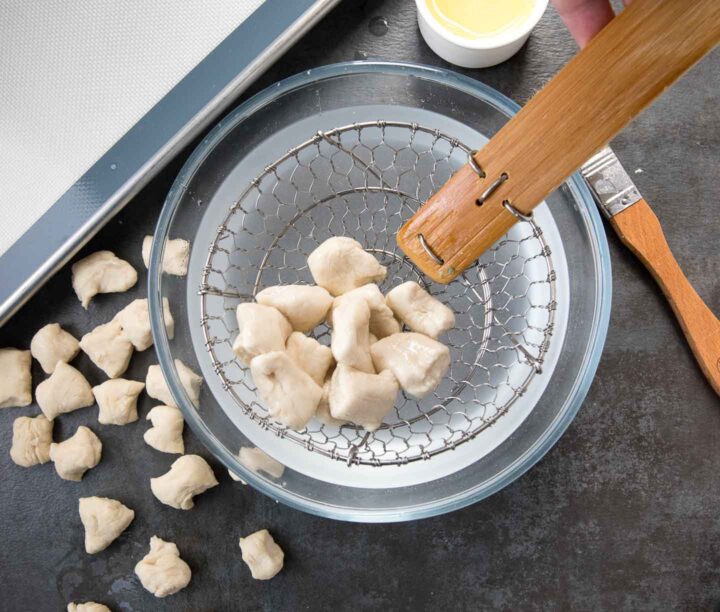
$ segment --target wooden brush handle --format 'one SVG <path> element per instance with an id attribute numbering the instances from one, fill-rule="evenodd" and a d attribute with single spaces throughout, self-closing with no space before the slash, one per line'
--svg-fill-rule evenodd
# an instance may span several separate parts
<path id="1" fill-rule="evenodd" d="M 403 226 L 398 234 L 398 244 L 414 263 L 434 280 L 444 283 L 451 281 L 505 234 L 518 218 L 515 213 L 526 215 L 594 153 L 603 146 L 655 98 L 720 41 L 720 0 L 635 0 L 574 58 L 514 117 L 474 157 L 486 177 L 482 178 L 467 164 Z M 481 194 L 502 176 L 508 177 L 481 206 L 476 203 Z"/>
<path id="2" fill-rule="evenodd" d="M 720 395 L 720 322 L 696 292 L 682 271 L 670 250 L 659 222 L 647 202 L 641 200 L 612 217 L 610 221 L 623 242 L 642 262 L 655 278 L 669 302 L 680 324 L 690 346 L 703 372 L 716 392 Z"/>

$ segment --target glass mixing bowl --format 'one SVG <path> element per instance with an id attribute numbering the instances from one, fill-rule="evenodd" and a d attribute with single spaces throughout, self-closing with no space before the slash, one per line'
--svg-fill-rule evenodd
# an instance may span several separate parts
<path id="1" fill-rule="evenodd" d="M 479 82 L 445 70 L 415 65 L 380 62 L 351 62 L 323 67 L 286 79 L 252 97 L 227 116 L 198 146 L 176 179 L 159 218 L 150 260 L 149 295 L 152 328 L 159 361 L 170 389 L 188 424 L 215 456 L 237 476 L 277 501 L 318 515 L 351 521 L 382 522 L 408 520 L 449 512 L 489 496 L 517 478 L 541 458 L 566 429 L 580 407 L 594 376 L 606 335 L 611 301 L 611 272 L 605 233 L 592 198 L 579 176 L 573 176 L 536 209 L 535 222 L 519 224 L 454 285 L 426 287 L 456 309 L 457 324 L 444 341 L 452 347 L 453 367 L 434 395 L 420 403 L 403 396 L 382 430 L 370 436 L 351 426 L 333 428 L 313 423 L 302 433 L 286 430 L 268 419 L 249 375 L 232 356 L 234 307 L 267 285 L 311 281 L 305 263 L 308 252 L 329 235 L 351 234 L 390 269 L 383 291 L 408 279 L 427 282 L 397 249 L 393 238 L 401 223 L 465 161 L 469 150 L 481 147 L 519 108 L 514 102 Z M 160 273 L 167 239 L 184 238 L 192 242 L 188 276 L 178 277 Z M 193 404 L 179 381 L 177 358 L 206 379 L 198 407 Z M 168 298 L 176 321 L 174 339 L 169 339 L 163 325 L 162 298 Z M 275 461 L 264 469 L 237 452 L 257 447 Z M 327 343 L 327 329 L 315 335 Z"/>

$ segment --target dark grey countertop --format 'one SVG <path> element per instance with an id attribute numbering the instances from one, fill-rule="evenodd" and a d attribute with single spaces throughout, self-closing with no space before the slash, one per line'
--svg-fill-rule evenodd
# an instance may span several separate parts
<path id="1" fill-rule="evenodd" d="M 181 611 L 339 609 L 368 610 L 717 610 L 720 603 L 720 448 L 720 402 L 697 368 L 666 302 L 644 268 L 609 234 L 614 280 L 613 311 L 604 355 L 584 407 L 554 449 L 525 476 L 487 500 L 450 515 L 395 525 L 358 525 L 322 519 L 283 507 L 249 488 L 235 484 L 188 431 L 186 449 L 209 458 L 222 484 L 199 497 L 193 512 L 179 512 L 156 503 L 149 490 L 149 477 L 163 473 L 175 457 L 151 450 L 142 440 L 143 421 L 127 427 L 97 426 L 95 413 L 82 410 L 60 418 L 55 428 L 55 439 L 63 439 L 82 423 L 94 424 L 104 442 L 103 461 L 78 484 L 59 480 L 51 464 L 26 470 L 12 464 L 8 455 L 14 418 L 37 413 L 37 407 L 0 410 L 0 543 L 0 609 L 14 612 L 63 610 L 67 602 L 95 599 L 118 611 L 165 610 Z M 615 151 L 629 170 L 643 169 L 633 177 L 662 222 L 675 255 L 700 294 L 715 312 L 720 312 L 720 109 L 720 54 L 716 50 L 614 141 Z M 55 320 L 78 336 L 111 317 L 131 297 L 144 296 L 146 278 L 140 256 L 141 237 L 152 232 L 157 214 L 187 151 L 129 204 L 83 251 L 110 248 L 142 270 L 139 284 L 128 294 L 98 298 L 86 315 L 71 289 L 69 268 L 60 272 L 0 332 L 0 345 L 27 348 L 36 329 Z M 371 57 L 445 65 L 421 41 L 410 0 L 344 2 L 271 70 L 252 91 L 297 71 L 330 62 Z M 496 68 L 465 72 L 522 103 L 571 57 L 576 49 L 556 15 L 549 10 L 528 44 L 514 59 Z M 190 588 L 160 601 L 142 589 L 132 570 L 154 533 L 176 541 L 194 573 Z M 136 511 L 136 521 L 108 550 L 95 556 L 85 555 L 76 498 L 88 495 L 117 496 Z M 238 536 L 267 526 L 287 553 L 285 570 L 270 582 L 254 582 L 240 559 Z M 126 377 L 141 380 L 154 357 L 151 350 L 135 356 Z M 103 379 L 83 355 L 76 362 L 94 385 Z M 370 26 L 378 16 L 387 19 L 387 32 Z M 140 401 L 141 419 L 152 403 L 144 394 Z M 45 378 L 34 362 L 34 383 Z"/>

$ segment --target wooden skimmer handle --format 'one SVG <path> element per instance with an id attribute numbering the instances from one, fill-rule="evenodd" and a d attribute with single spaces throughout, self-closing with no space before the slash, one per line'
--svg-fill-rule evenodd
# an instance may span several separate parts
<path id="1" fill-rule="evenodd" d="M 635 0 L 574 58 L 513 118 L 473 157 L 474 164 L 466 165 L 403 226 L 398 234 L 398 244 L 413 262 L 436 282 L 447 283 L 457 276 L 506 233 L 519 218 L 530 216 L 534 208 L 596 151 L 602 147 L 664 90 L 720 41 L 720 0 Z"/>
<path id="2" fill-rule="evenodd" d="M 680 268 L 667 243 L 659 221 L 645 200 L 640 200 L 633 205 L 611 217 L 610 221 L 623 242 L 642 262 L 655 278 L 669 302 L 679 322 L 689 344 L 702 370 L 716 392 L 720 395 L 720 322 L 696 292 Z"/>

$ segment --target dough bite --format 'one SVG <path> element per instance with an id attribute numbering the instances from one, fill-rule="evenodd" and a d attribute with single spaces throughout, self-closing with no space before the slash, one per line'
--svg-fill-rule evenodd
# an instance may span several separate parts
<path id="1" fill-rule="evenodd" d="M 169 406 L 177 407 L 165 380 L 159 365 L 151 365 L 148 369 L 146 380 L 146 391 L 149 396 Z M 175 359 L 175 364 L 181 384 L 193 404 L 198 407 L 201 388 L 203 383 L 203 378 L 195 373 L 179 359 Z"/>
<path id="2" fill-rule="evenodd" d="M 109 380 L 91 389 L 99 407 L 98 421 L 102 424 L 124 425 L 138 420 L 137 405 L 138 396 L 145 387 L 145 383 L 120 378 Z"/>
<path id="3" fill-rule="evenodd" d="M 271 352 L 255 358 L 251 364 L 251 372 L 261 398 L 266 403 L 270 417 L 282 424 L 297 431 L 302 430 L 315 413 L 323 391 L 304 370 L 295 364 L 286 352 Z"/>
<path id="4" fill-rule="evenodd" d="M 346 293 L 336 299 L 333 305 L 333 309 L 335 308 L 345 300 L 358 297 L 365 300 L 370 310 L 370 320 L 369 327 L 371 335 L 375 337 L 376 340 L 401 331 L 401 326 L 395 317 L 392 311 L 387 305 L 384 297 L 377 285 L 371 283 L 364 285 Z M 332 326 L 332 310 L 327 320 Z"/>
<path id="5" fill-rule="evenodd" d="M 150 551 L 135 567 L 135 572 L 144 588 L 157 597 L 162 598 L 173 594 L 184 588 L 189 584 L 192 575 L 191 570 L 187 563 L 181 559 L 177 546 L 173 543 L 167 542 L 154 535 L 150 541 Z"/>
<path id="6" fill-rule="evenodd" d="M 64 362 L 58 362 L 52 375 L 37 386 L 36 393 L 37 402 L 45 416 L 51 421 L 60 414 L 71 412 L 75 410 L 93 405 L 95 401 L 90 385 L 83 375 L 75 368 Z"/>
<path id="7" fill-rule="evenodd" d="M 172 275 L 184 277 L 187 273 L 190 249 L 190 243 L 183 239 L 171 239 L 166 242 L 164 251 L 162 264 L 163 272 Z M 150 255 L 153 239 L 153 235 L 149 235 L 144 238 L 142 246 L 142 257 L 146 268 L 149 268 Z"/>
<path id="8" fill-rule="evenodd" d="M 236 313 L 239 331 L 233 345 L 233 350 L 239 359 L 245 366 L 249 366 L 251 362 L 256 356 L 275 351 L 283 351 L 288 337 L 293 332 L 290 324 L 280 311 L 273 307 L 248 302 L 240 304 L 237 308 Z"/>
<path id="9" fill-rule="evenodd" d="M 410 332 L 392 335 L 379 341 L 370 348 L 375 366 L 379 370 L 390 370 L 398 381 L 402 389 L 411 395 L 419 399 L 424 397 L 434 390 L 448 371 L 450 364 L 450 353 L 448 347 L 439 342 L 419 333 Z"/>
<path id="10" fill-rule="evenodd" d="M 323 393 L 315 415 L 323 424 L 340 427 L 348 422 L 346 421 L 334 418 L 331 413 L 329 403 L 331 383 L 331 378 L 328 378 L 325 382 L 322 389 Z"/>
<path id="11" fill-rule="evenodd" d="M 367 373 L 375 373 L 370 354 L 370 334 L 369 330 L 370 310 L 365 300 L 357 296 L 352 296 L 339 301 L 337 305 L 333 307 L 333 331 L 331 341 L 331 350 L 336 361 L 343 364 Z"/>
<path id="12" fill-rule="evenodd" d="M 436 338 L 442 333 L 455 326 L 455 318 L 452 310 L 433 297 L 415 281 L 408 281 L 391 290 L 386 297 L 386 302 L 396 316 L 413 331 L 421 333 L 432 338 Z"/>
<path id="13" fill-rule="evenodd" d="M 67 612 L 111 612 L 110 608 L 104 605 L 94 602 L 77 603 L 72 602 L 67 605 Z"/>
<path id="14" fill-rule="evenodd" d="M 350 237 L 333 237 L 326 240 L 309 255 L 307 263 L 316 284 L 326 289 L 334 296 L 338 296 L 363 285 L 374 282 L 380 282 L 386 277 L 387 271 L 385 267 L 380 264 L 374 256 L 364 250 L 360 243 Z"/>
<path id="15" fill-rule="evenodd" d="M 126 530 L 134 518 L 135 512 L 116 500 L 102 497 L 86 497 L 79 499 L 79 513 L 81 521 L 85 529 L 85 549 L 88 554 L 94 554 L 105 549 Z"/>
<path id="16" fill-rule="evenodd" d="M 120 323 L 116 319 L 104 324 L 100 325 L 82 337 L 80 341 L 80 347 L 97 367 L 101 369 L 110 378 L 120 377 L 127 369 L 133 352 L 133 346 L 123 333 Z"/>
<path id="17" fill-rule="evenodd" d="M 44 415 L 33 417 L 17 417 L 13 424 L 13 435 L 10 455 L 13 462 L 21 467 L 29 467 L 39 464 L 44 464 L 50 460 L 50 446 L 52 442 L 53 422 L 48 420 Z"/>
<path id="18" fill-rule="evenodd" d="M 327 373 L 333 362 L 333 356 L 330 348 L 319 343 L 316 339 L 306 336 L 299 332 L 293 332 L 288 339 L 286 346 L 286 351 L 289 357 L 315 381 L 320 387 L 324 383 Z"/>
<path id="19" fill-rule="evenodd" d="M 181 412 L 178 408 L 173 406 L 161 405 L 151 409 L 147 415 L 146 419 L 152 421 L 152 427 L 145 432 L 143 436 L 146 443 L 157 450 L 165 453 L 180 454 L 184 454 L 184 444 L 182 435 L 184 427 L 184 420 Z"/>
<path id="20" fill-rule="evenodd" d="M 239 461 L 243 466 L 256 473 L 263 473 L 272 478 L 277 479 L 281 478 L 285 470 L 285 466 L 263 451 L 260 448 L 242 447 L 238 454 Z M 230 472 L 230 476 L 235 480 L 241 480 L 234 473 Z"/>
<path id="21" fill-rule="evenodd" d="M 352 422 L 363 427 L 368 431 L 375 431 L 382 423 L 384 418 L 394 407 L 396 396 L 399 389 L 398 383 L 392 373 L 386 369 L 379 374 L 370 374 L 354 369 L 343 364 L 339 364 L 335 371 L 331 380 L 329 400 L 330 413 L 334 418 Z"/>
<path id="22" fill-rule="evenodd" d="M 292 326 L 294 330 L 305 333 L 309 332 L 323 322 L 332 304 L 333 299 L 326 289 L 318 286 L 302 285 L 270 286 L 257 294 L 256 301 L 260 304 L 273 307 L 283 314 Z"/>
<path id="23" fill-rule="evenodd" d="M 15 407 L 23 407 L 32 403 L 31 355 L 31 351 L 25 351 L 13 348 L 0 348 L 0 408 Z"/>
<path id="24" fill-rule="evenodd" d="M 150 324 L 149 310 L 147 298 L 134 300 L 115 315 L 114 320 L 118 322 L 126 339 L 131 342 L 135 350 L 143 351 L 153 345 L 153 339 Z M 174 334 L 174 320 L 170 311 L 168 298 L 163 298 L 163 316 L 168 338 L 173 340 Z"/>
<path id="25" fill-rule="evenodd" d="M 114 293 L 126 291 L 137 283 L 137 272 L 128 262 L 119 258 L 110 251 L 98 251 L 76 262 L 72 267 L 72 285 L 78 298 L 86 310 L 93 296 L 102 293 Z"/>
<path id="26" fill-rule="evenodd" d="M 156 498 L 163 503 L 177 509 L 188 510 L 194 506 L 193 497 L 219 484 L 211 468 L 203 458 L 197 455 L 184 455 L 175 461 L 168 472 L 162 476 L 151 479 L 151 489 Z"/>
<path id="27" fill-rule="evenodd" d="M 87 470 L 96 466 L 101 458 L 102 444 L 98 437 L 88 428 L 80 425 L 74 435 L 61 443 L 52 443 L 50 447 L 50 459 L 54 462 L 57 473 L 62 479 L 73 481 L 80 481 Z"/>
<path id="28" fill-rule="evenodd" d="M 239 543 L 243 560 L 249 567 L 253 578 L 259 580 L 267 580 L 272 578 L 280 572 L 283 566 L 284 560 L 284 553 L 274 540 L 272 536 L 267 529 L 263 529 L 252 534 L 244 538 L 240 538 Z"/>
<path id="29" fill-rule="evenodd" d="M 78 340 L 56 323 L 52 323 L 45 326 L 38 331 L 32 339 L 30 349 L 32 355 L 40 364 L 45 373 L 50 374 L 54 371 L 56 364 L 60 361 L 67 363 L 73 360 L 79 352 L 80 348 Z"/>

